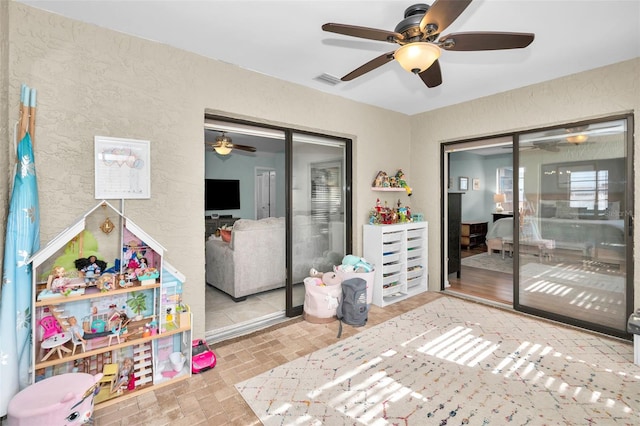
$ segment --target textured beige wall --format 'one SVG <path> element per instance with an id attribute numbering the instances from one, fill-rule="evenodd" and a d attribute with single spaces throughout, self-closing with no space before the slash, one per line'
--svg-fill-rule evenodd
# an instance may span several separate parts
<path id="1" fill-rule="evenodd" d="M 437 290 L 440 285 L 440 142 L 630 111 L 639 107 L 638 60 L 612 66 L 411 117 L 382 110 L 335 97 L 152 42 L 108 31 L 15 3 L 9 3 L 9 62 L 8 67 L 9 121 L 16 120 L 20 85 L 23 81 L 38 89 L 38 113 L 36 159 L 40 191 L 43 244 L 96 203 L 93 197 L 93 136 L 98 135 L 151 140 L 152 200 L 127 201 L 125 214 L 168 249 L 167 260 L 188 277 L 184 297 L 195 313 L 195 336 L 204 336 L 204 260 L 203 185 L 204 167 L 202 122 L 204 111 L 345 137 L 354 138 L 354 253 L 361 254 L 362 225 L 379 194 L 369 191 L 370 183 L 378 170 L 392 172 L 402 167 L 415 194 L 409 200 L 414 211 L 424 212 L 429 223 L 430 289 Z M 383 194 L 380 198 L 393 203 L 397 196 Z M 7 213 L 0 210 L 3 223 Z"/>
<path id="2" fill-rule="evenodd" d="M 441 260 L 440 239 L 440 205 L 443 194 L 439 185 L 440 161 L 440 144 L 443 142 L 490 135 L 511 131 L 535 128 L 640 110 L 640 59 L 637 59 L 581 73 L 426 113 L 412 117 L 411 169 L 415 191 L 414 202 L 417 209 L 425 212 L 430 225 L 430 290 L 440 289 Z M 640 306 L 640 276 L 636 274 L 634 283 L 635 293 L 635 307 Z M 640 200 L 640 189 L 636 185 L 634 210 L 638 211 Z M 640 135 L 640 119 L 635 119 L 635 134 Z M 638 156 L 635 157 L 636 180 L 638 173 Z M 640 235 L 636 226 L 634 240 Z"/>
<path id="3" fill-rule="evenodd" d="M 167 248 L 166 259 L 186 276 L 185 301 L 191 305 L 195 319 L 194 336 L 204 337 L 204 253 L 203 182 L 204 174 L 203 115 L 206 110 L 227 115 L 354 138 L 354 182 L 355 252 L 360 253 L 361 226 L 376 197 L 368 188 L 377 170 L 403 168 L 410 180 L 409 151 L 409 117 L 325 94 L 152 42 L 131 37 L 71 20 L 20 4 L 11 2 L 9 6 L 9 105 L 18 105 L 20 83 L 25 82 L 38 90 L 38 112 L 36 157 L 41 209 L 41 238 L 43 245 L 95 204 L 93 178 L 93 143 L 95 135 L 151 140 L 151 200 L 128 200 L 124 213 Z M 11 109 L 10 119 L 15 120 L 18 112 Z"/>

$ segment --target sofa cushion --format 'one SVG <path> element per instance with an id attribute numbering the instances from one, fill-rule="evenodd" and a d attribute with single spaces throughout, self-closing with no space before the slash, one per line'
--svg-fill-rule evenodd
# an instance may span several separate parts
<path id="1" fill-rule="evenodd" d="M 231 248 L 234 249 L 235 245 L 235 238 L 236 232 L 248 231 L 271 230 L 282 228 L 282 230 L 276 232 L 282 232 L 284 238 L 285 217 L 278 218 L 274 217 L 269 217 L 258 220 L 246 219 L 239 219 L 234 224 L 231 235 Z"/>

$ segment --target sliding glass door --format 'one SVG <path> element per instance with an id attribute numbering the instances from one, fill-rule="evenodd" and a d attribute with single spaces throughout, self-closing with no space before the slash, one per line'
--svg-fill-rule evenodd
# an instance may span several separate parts
<path id="1" fill-rule="evenodd" d="M 631 223 L 633 205 L 631 195 L 631 116 L 597 122 L 592 122 L 517 135 L 517 152 L 514 169 L 518 174 L 514 212 L 517 218 L 514 229 L 517 276 L 515 308 L 521 310 L 616 335 L 624 335 L 628 316 L 632 308 Z"/>
<path id="2" fill-rule="evenodd" d="M 291 241 L 288 245 L 290 252 L 290 267 L 293 285 L 291 295 L 293 307 L 303 305 L 305 292 L 303 281 L 312 268 L 320 272 L 332 271 L 334 265 L 340 265 L 344 256 L 350 248 L 349 229 L 347 225 L 350 221 L 347 191 L 348 173 L 347 163 L 348 148 L 347 141 L 332 138 L 293 132 L 291 150 L 291 172 L 290 233 Z"/>

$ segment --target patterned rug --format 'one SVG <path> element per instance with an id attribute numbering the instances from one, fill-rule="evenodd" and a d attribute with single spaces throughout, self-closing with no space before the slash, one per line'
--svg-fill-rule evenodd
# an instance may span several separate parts
<path id="1" fill-rule="evenodd" d="M 461 261 L 462 265 L 467 266 L 512 274 L 513 258 L 506 256 L 503 260 L 500 253 L 494 253 L 489 256 L 487 252 L 464 258 Z"/>
<path id="2" fill-rule="evenodd" d="M 323 349 L 283 365 L 236 385 L 237 389 L 265 425 L 489 425 L 517 424 L 522 425 L 583 425 L 640 424 L 640 367 L 633 364 L 633 345 L 629 343 L 598 336 L 503 310 L 450 297 L 442 297 L 419 308 L 366 330 Z"/>

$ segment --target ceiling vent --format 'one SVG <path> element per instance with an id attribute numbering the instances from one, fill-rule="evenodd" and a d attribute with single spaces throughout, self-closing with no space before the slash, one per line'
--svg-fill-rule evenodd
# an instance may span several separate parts
<path id="1" fill-rule="evenodd" d="M 316 80 L 332 86 L 334 86 L 341 82 L 340 78 L 337 77 L 326 73 L 324 73 L 319 76 L 315 77 L 314 80 Z"/>

